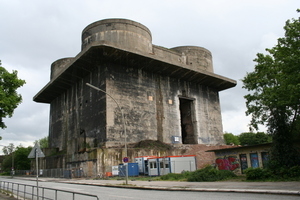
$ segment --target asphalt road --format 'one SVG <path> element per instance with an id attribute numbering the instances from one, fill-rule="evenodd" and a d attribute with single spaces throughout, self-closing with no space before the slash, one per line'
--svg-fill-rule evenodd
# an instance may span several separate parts
<path id="1" fill-rule="evenodd" d="M 39 183 L 39 188 L 45 187 L 55 189 L 84 193 L 88 194 L 97 195 L 100 200 L 104 199 L 107 200 L 161 200 L 197 200 L 201 199 L 210 200 L 254 200 L 258 199 L 269 200 L 283 200 L 281 199 L 290 200 L 299 200 L 299 196 L 289 195 L 260 194 L 252 193 L 219 192 L 179 191 L 146 190 L 140 189 L 134 189 L 114 187 L 110 187 L 90 185 L 72 184 L 68 183 L 54 182 L 50 182 L 44 181 Z M 55 192 L 49 190 L 45 190 L 44 194 L 53 199 L 56 194 L 58 200 L 69 200 L 73 198 L 70 193 L 60 192 L 55 193 Z M 9 179 L 5 179 L 1 178 L 2 181 L 6 181 L 23 184 L 32 185 L 36 186 L 36 182 L 31 180 Z M 83 196 L 79 196 L 74 199 L 87 200 L 93 200 L 96 198 L 87 197 Z M 40 190 L 40 196 L 43 192 Z M 27 188 L 28 191 L 33 189 Z"/>

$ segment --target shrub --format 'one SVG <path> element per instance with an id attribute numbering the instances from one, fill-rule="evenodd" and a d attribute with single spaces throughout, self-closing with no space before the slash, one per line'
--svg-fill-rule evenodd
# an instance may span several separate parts
<path id="1" fill-rule="evenodd" d="M 2 172 L 0 175 L 1 176 L 7 176 L 11 175 L 11 172 L 7 171 L 6 172 Z"/>
<path id="2" fill-rule="evenodd" d="M 187 180 L 191 182 L 212 181 L 216 181 L 223 180 L 230 178 L 235 177 L 237 176 L 231 171 L 227 170 L 218 170 L 210 166 L 209 166 L 202 169 L 194 171 L 196 172 L 191 172 L 191 173 Z"/>
<path id="3" fill-rule="evenodd" d="M 288 168 L 284 167 L 276 169 L 277 170 L 272 170 L 273 174 L 273 177 L 277 179 L 289 179 L 287 180 L 295 179 L 299 179 L 300 177 L 300 166 L 294 166 L 290 168 Z"/>
<path id="4" fill-rule="evenodd" d="M 293 178 L 291 177 L 300 178 L 300 166 L 293 166 L 295 167 L 291 167 L 288 171 L 289 178 L 290 177 Z"/>
<path id="5" fill-rule="evenodd" d="M 266 169 L 258 168 L 249 168 L 245 170 L 246 178 L 248 180 L 264 180 L 283 181 L 287 181 L 300 180 L 300 166 L 293 166 L 295 167 L 287 168 L 283 168 L 285 167 L 275 169 L 271 169 L 267 168 Z"/>
<path id="6" fill-rule="evenodd" d="M 246 179 L 249 180 L 261 180 L 266 178 L 267 174 L 266 175 L 266 170 L 261 168 L 249 168 L 244 171 L 246 175 Z"/>

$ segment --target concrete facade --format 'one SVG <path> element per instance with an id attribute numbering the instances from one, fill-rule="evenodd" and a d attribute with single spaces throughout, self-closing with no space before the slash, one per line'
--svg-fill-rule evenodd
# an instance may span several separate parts
<path id="1" fill-rule="evenodd" d="M 214 73 L 211 53 L 205 48 L 193 46 L 182 46 L 169 49 L 152 44 L 152 36 L 150 30 L 142 24 L 127 19 L 106 19 L 88 25 L 82 32 L 82 50 L 76 57 L 57 60 L 51 66 L 50 82 L 34 97 L 34 101 L 50 104 L 49 146 L 62 156 L 60 163 L 65 167 L 67 163 L 79 163 L 98 162 L 99 169 L 99 149 L 108 148 L 118 148 L 124 145 L 125 137 L 121 111 L 116 103 L 117 101 L 124 114 L 127 139 L 127 143 L 136 143 L 147 140 L 159 141 L 167 144 L 180 145 L 195 144 L 214 145 L 224 144 L 223 135 L 219 91 L 235 87 L 236 81 Z M 105 91 L 108 95 L 87 86 L 86 82 Z M 94 153 L 86 154 L 89 150 Z"/>

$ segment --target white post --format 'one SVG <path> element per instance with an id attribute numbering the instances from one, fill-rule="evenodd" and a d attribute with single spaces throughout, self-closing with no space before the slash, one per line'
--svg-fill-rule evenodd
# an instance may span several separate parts
<path id="1" fill-rule="evenodd" d="M 39 169 L 38 164 L 38 151 L 37 147 L 35 151 L 36 163 L 36 168 L 37 172 L 36 176 L 37 190 L 37 200 L 39 200 L 39 193 L 38 178 Z"/>

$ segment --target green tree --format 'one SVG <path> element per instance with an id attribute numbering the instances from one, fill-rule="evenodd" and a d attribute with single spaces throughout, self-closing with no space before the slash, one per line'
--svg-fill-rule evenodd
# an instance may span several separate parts
<path id="1" fill-rule="evenodd" d="M 14 151 L 14 160 L 15 166 L 14 166 L 16 170 L 29 170 L 30 168 L 31 161 L 28 157 L 32 149 L 32 147 L 31 146 L 27 147 L 19 146 L 16 149 L 15 153 Z"/>
<path id="2" fill-rule="evenodd" d="M 3 153 L 6 155 L 8 155 L 12 153 L 15 149 L 15 147 L 13 143 L 11 143 L 7 146 L 4 146 L 2 149 Z"/>
<path id="3" fill-rule="evenodd" d="M 230 144 L 238 145 L 240 144 L 239 137 L 230 133 L 225 132 L 223 136 L 224 136 L 224 138 L 226 145 L 232 145 Z"/>
<path id="4" fill-rule="evenodd" d="M 35 141 L 34 144 L 38 143 L 41 149 L 42 148 L 48 148 L 48 137 L 47 136 L 45 137 Z"/>
<path id="5" fill-rule="evenodd" d="M 273 143 L 271 151 L 270 163 L 270 167 L 290 167 L 300 164 L 299 157 L 293 143 L 293 138 L 300 133 L 299 129 L 300 113 L 300 37 L 300 18 L 287 21 L 284 27 L 285 33 L 285 37 L 279 38 L 276 46 L 271 49 L 266 49 L 267 55 L 260 53 L 257 54 L 257 58 L 253 59 L 256 63 L 254 72 L 248 73 L 242 80 L 244 84 L 243 88 L 247 89 L 251 93 L 245 96 L 247 109 L 246 114 L 252 117 L 250 125 L 258 131 L 258 124 L 265 124 L 268 128 L 268 132 L 272 135 Z M 299 8 L 297 11 L 300 12 Z"/>
<path id="6" fill-rule="evenodd" d="M 30 169 L 30 165 L 31 161 L 28 157 L 29 154 L 32 149 L 32 147 L 28 147 L 26 148 L 21 145 L 20 145 L 16 147 L 14 151 L 13 151 L 8 154 L 6 154 L 4 159 L 2 163 L 2 168 L 3 170 L 8 172 L 9 171 L 14 167 L 15 170 L 26 170 Z"/>
<path id="7" fill-rule="evenodd" d="M 22 96 L 16 92 L 17 89 L 25 84 L 25 81 L 18 78 L 16 69 L 11 73 L 8 72 L 5 68 L 1 66 L 1 60 L 0 63 L 0 128 L 3 129 L 7 127 L 3 121 L 3 118 L 10 117 L 12 117 L 14 111 L 17 107 L 22 101 Z"/>
<path id="8" fill-rule="evenodd" d="M 241 145 L 254 145 L 256 144 L 255 137 L 255 133 L 251 132 L 243 132 L 245 133 L 241 133 L 239 136 L 239 138 Z"/>
<path id="9" fill-rule="evenodd" d="M 257 144 L 269 143 L 272 142 L 272 138 L 271 135 L 267 134 L 263 132 L 257 132 L 255 136 L 256 136 L 256 140 Z"/>
<path id="10" fill-rule="evenodd" d="M 238 137 L 241 145 L 254 145 L 266 143 L 271 142 L 271 136 L 268 135 L 263 132 L 256 132 L 258 133 L 250 132 L 243 132 L 245 133 L 241 133 Z"/>

